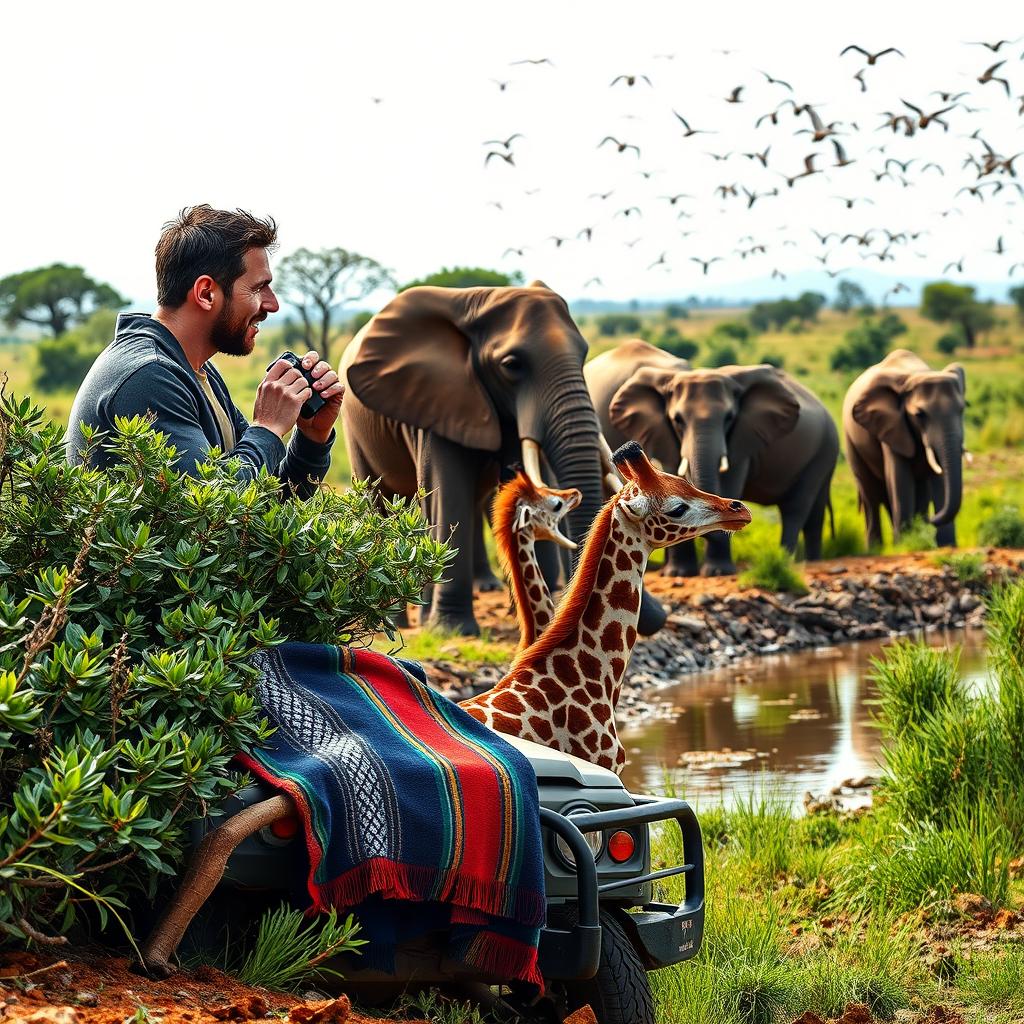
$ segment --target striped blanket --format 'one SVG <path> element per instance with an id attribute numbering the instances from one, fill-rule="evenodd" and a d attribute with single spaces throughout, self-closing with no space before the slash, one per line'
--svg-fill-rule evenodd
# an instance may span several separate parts
<path id="1" fill-rule="evenodd" d="M 238 758 L 253 774 L 290 795 L 300 809 L 309 856 L 308 889 L 312 912 L 334 908 L 354 911 L 369 944 L 363 950 L 366 965 L 393 971 L 395 946 L 420 934 L 442 928 L 448 939 L 447 957 L 491 976 L 544 988 L 537 966 L 537 941 L 546 914 L 536 778 L 528 760 L 512 746 L 427 685 L 421 666 L 370 651 L 316 644 L 287 643 L 256 655 L 258 699 L 276 731 L 267 745 Z"/>

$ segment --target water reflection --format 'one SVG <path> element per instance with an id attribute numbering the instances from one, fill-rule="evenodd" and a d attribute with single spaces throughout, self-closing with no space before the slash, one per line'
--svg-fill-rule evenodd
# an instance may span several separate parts
<path id="1" fill-rule="evenodd" d="M 849 778 L 877 773 L 880 741 L 867 702 L 875 694 L 867 678 L 871 661 L 891 640 L 850 644 L 791 654 L 767 656 L 750 664 L 687 677 L 653 695 L 672 710 L 663 717 L 637 727 L 622 727 L 619 732 L 631 759 L 622 776 L 627 787 L 640 792 L 662 793 L 669 777 L 696 807 L 713 803 L 731 803 L 767 786 L 800 808 L 805 791 L 820 795 Z M 926 634 L 929 645 L 954 649 L 962 646 L 961 671 L 968 683 L 977 684 L 985 677 L 984 632 L 979 630 Z M 681 752 L 718 751 L 728 748 L 740 754 L 721 763 L 677 765 Z"/>

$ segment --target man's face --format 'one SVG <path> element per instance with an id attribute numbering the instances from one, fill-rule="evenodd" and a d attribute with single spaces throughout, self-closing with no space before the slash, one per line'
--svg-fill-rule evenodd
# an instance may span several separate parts
<path id="1" fill-rule="evenodd" d="M 226 355 L 247 356 L 253 351 L 260 323 L 271 313 L 279 310 L 279 302 L 271 287 L 272 278 L 267 252 L 263 249 L 251 249 L 244 254 L 245 271 L 233 284 L 230 296 L 226 297 L 224 306 L 212 327 L 211 340 L 216 350 Z"/>

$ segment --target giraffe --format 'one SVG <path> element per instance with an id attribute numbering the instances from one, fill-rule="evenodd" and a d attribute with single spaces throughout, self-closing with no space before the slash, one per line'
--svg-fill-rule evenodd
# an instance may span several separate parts
<path id="1" fill-rule="evenodd" d="M 700 491 L 683 478 L 656 470 L 637 443 L 629 442 L 617 450 L 613 461 L 627 483 L 602 508 L 589 532 L 578 567 L 548 629 L 533 644 L 518 653 L 506 675 L 491 690 L 460 703 L 467 712 L 496 731 L 553 747 L 621 773 L 626 753 L 617 736 L 613 710 L 637 636 L 636 628 L 645 566 L 652 551 L 689 540 L 713 530 L 739 531 L 752 519 L 744 504 Z"/>
<path id="2" fill-rule="evenodd" d="M 578 489 L 559 490 L 534 483 L 524 469 L 516 467 L 513 476 L 500 489 L 494 503 L 492 514 L 492 529 L 500 558 L 510 581 L 521 635 L 518 651 L 528 647 L 551 622 L 554 616 L 554 602 L 536 557 L 535 544 L 537 540 L 547 540 L 574 551 L 577 545 L 560 532 L 559 521 L 579 505 L 582 495 Z"/>

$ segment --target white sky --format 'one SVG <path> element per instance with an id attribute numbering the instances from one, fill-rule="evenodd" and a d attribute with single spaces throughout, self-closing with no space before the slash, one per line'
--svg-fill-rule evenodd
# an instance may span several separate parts
<path id="1" fill-rule="evenodd" d="M 955 190 L 977 180 L 963 158 L 985 152 L 973 129 L 1005 157 L 1024 149 L 1024 38 L 995 54 L 966 42 L 1024 35 L 1010 2 L 788 2 L 579 2 L 285 3 L 176 0 L 172 3 L 24 3 L 5 7 L 0 45 L 0 94 L 5 96 L 0 275 L 59 260 L 81 264 L 144 306 L 154 295 L 152 252 L 161 224 L 185 205 L 202 201 L 274 215 L 281 227 L 281 250 L 338 245 L 373 256 L 405 280 L 456 263 L 519 269 L 570 297 L 615 298 L 755 293 L 768 287 L 773 267 L 791 276 L 770 286 L 781 295 L 806 286 L 835 291 L 814 257 L 831 251 L 827 266 L 912 281 L 941 275 L 944 264 L 964 257 L 964 273 L 946 275 L 993 290 L 1024 277 L 1019 193 L 1013 187 L 984 202 Z M 776 127 L 753 123 L 791 93 L 765 81 L 757 68 L 793 83 L 795 99 L 813 103 L 824 121 L 844 121 L 842 144 L 856 164 L 798 181 L 790 190 L 779 172 L 795 175 L 813 150 L 822 169 L 833 163 L 832 146 L 792 134 L 810 121 L 784 110 Z M 979 112 L 951 111 L 948 134 L 935 124 L 909 139 L 874 129 L 905 99 L 930 111 L 942 105 L 932 89 L 971 92 L 963 101 Z M 866 94 L 852 77 L 865 61 L 839 52 L 847 43 L 902 49 L 865 71 Z M 881 227 L 929 233 L 893 250 L 896 262 L 860 259 L 885 247 Z M 871 246 L 819 244 L 811 229 L 877 232 Z M 485 168 L 482 141 L 515 133 L 515 168 L 493 158 Z M 713 195 L 717 184 L 760 190 L 780 187 L 780 196 L 755 203 Z M 911 186 L 873 178 L 888 156 L 917 159 L 906 174 Z M 974 79 L 1003 56 L 1012 94 Z M 673 108 L 696 126 L 719 133 L 683 139 Z M 769 250 L 744 260 L 734 253 L 746 234 Z M 641 147 L 641 156 L 597 145 L 606 134 Z M 768 170 L 739 154 L 771 146 Z M 725 257 L 704 277 L 689 257 Z M 846 210 L 836 196 L 869 196 L 875 203 Z M 630 72 L 651 77 L 630 88 L 611 79 Z M 656 197 L 680 192 L 696 196 L 673 205 Z M 556 67 L 509 64 L 543 56 Z M 946 176 L 920 169 L 930 159 L 942 164 Z M 594 228 L 590 244 L 575 237 L 586 225 Z M 743 103 L 723 101 L 741 83 Z M 525 247 L 525 256 L 502 256 L 507 247 Z M 1005 256 L 990 252 L 1002 234 Z M 587 196 L 614 189 L 606 202 Z M 667 265 L 647 269 L 664 252 Z M 720 163 L 706 152 L 734 155 Z M 615 215 L 635 205 L 643 214 Z M 557 249 L 552 234 L 571 239 Z"/>

